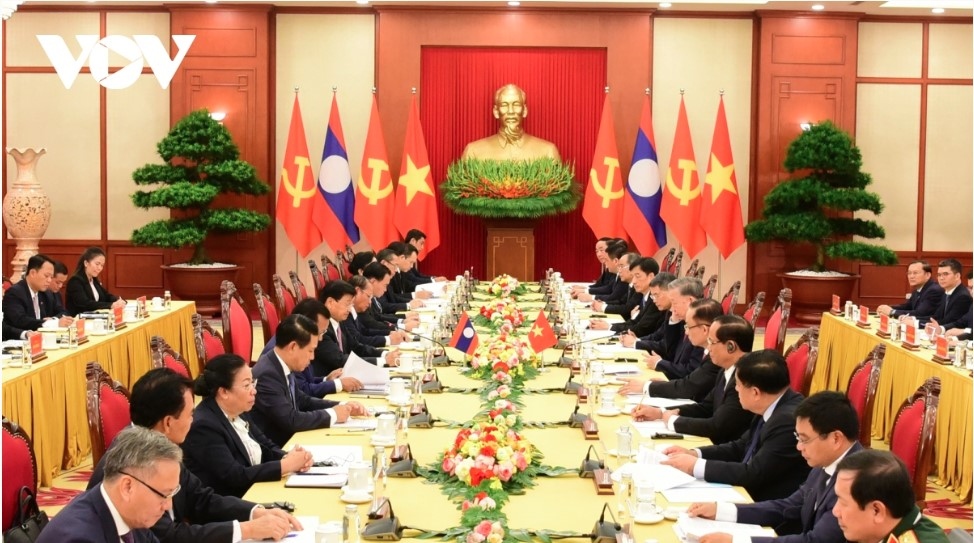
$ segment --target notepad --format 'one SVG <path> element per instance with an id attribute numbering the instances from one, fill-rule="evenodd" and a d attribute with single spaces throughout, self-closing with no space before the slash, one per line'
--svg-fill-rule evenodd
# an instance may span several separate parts
<path id="1" fill-rule="evenodd" d="M 329 474 L 296 473 L 289 476 L 285 483 L 285 487 L 292 488 L 341 488 L 347 483 L 348 477 L 347 473 Z"/>
<path id="2" fill-rule="evenodd" d="M 683 514 L 678 519 L 674 526 L 674 530 L 681 541 L 690 542 L 697 542 L 701 536 L 712 533 L 721 532 L 736 535 L 753 537 L 758 536 L 764 536 L 775 537 L 775 533 L 773 529 L 751 524 L 743 524 L 705 519 L 697 517 L 693 517 Z"/>

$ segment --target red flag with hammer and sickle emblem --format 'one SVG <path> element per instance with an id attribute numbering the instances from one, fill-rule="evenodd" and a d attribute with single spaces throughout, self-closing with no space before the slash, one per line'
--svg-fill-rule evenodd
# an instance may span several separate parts
<path id="1" fill-rule="evenodd" d="M 395 195 L 379 113 L 374 94 L 367 137 L 357 184 L 355 215 L 355 222 L 372 247 L 386 247 L 392 242 L 400 239 L 393 222 Z"/>
<path id="2" fill-rule="evenodd" d="M 625 190 L 619 165 L 619 155 L 616 141 L 614 125 L 608 95 L 606 95 L 600 124 L 595 153 L 590 172 L 590 179 L 586 189 L 582 213 L 583 218 L 597 237 L 627 238 L 623 225 L 623 198 Z"/>
<path id="3" fill-rule="evenodd" d="M 707 246 L 706 233 L 700 225 L 701 188 L 684 101 L 681 96 L 681 101 L 673 147 L 666 176 L 660 214 L 667 226 L 675 235 L 691 259 Z"/>
<path id="4" fill-rule="evenodd" d="M 322 242 L 321 234 L 312 220 L 314 200 L 318 195 L 317 184 L 314 178 L 297 94 L 294 100 L 288 138 L 281 173 L 276 210 L 277 219 L 282 224 L 289 239 L 303 258 Z"/>

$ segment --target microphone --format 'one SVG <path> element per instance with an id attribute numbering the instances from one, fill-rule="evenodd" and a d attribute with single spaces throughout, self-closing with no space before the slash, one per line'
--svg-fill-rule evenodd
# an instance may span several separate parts
<path id="1" fill-rule="evenodd" d="M 586 420 L 590 420 L 589 416 L 579 412 L 580 405 L 576 404 L 575 408 L 568 421 L 569 428 L 581 428 Z"/>
<path id="2" fill-rule="evenodd" d="M 587 343 L 600 341 L 618 337 L 624 332 L 616 331 L 612 335 L 595 337 L 566 344 L 563 348 L 566 350 L 571 347 L 575 347 Z M 564 355 L 559 358 L 558 365 L 562 367 L 569 367 L 573 365 L 575 361 L 574 359 Z"/>
<path id="3" fill-rule="evenodd" d="M 398 519 L 394 514 L 391 504 L 388 498 L 383 498 L 381 502 L 371 509 L 367 517 L 372 520 L 361 530 L 361 539 L 369 541 L 398 541 L 402 538 L 403 528 Z"/>
<path id="4" fill-rule="evenodd" d="M 419 334 L 408 330 L 398 325 L 395 325 L 395 329 L 402 331 L 412 336 L 413 339 L 423 339 L 431 342 L 442 349 L 442 354 L 433 356 L 432 366 L 449 366 L 450 362 L 445 353 L 446 345 L 438 340 L 437 340 L 432 337 Z"/>
<path id="5" fill-rule="evenodd" d="M 601 514 L 594 527 L 590 537 L 593 543 L 616 543 L 617 537 L 623 530 L 622 525 L 617 522 L 609 507 L 608 503 L 605 503 Z M 611 518 L 611 522 L 606 522 L 605 518 L 607 511 Z"/>
<path id="6" fill-rule="evenodd" d="M 594 478 L 596 470 L 604 469 L 605 465 L 603 460 L 598 455 L 594 448 L 591 444 L 579 468 L 579 478 Z M 594 455 L 594 460 L 590 457 Z"/>

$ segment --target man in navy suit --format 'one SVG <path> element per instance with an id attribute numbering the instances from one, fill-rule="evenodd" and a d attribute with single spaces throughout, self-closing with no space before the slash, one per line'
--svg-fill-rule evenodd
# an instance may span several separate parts
<path id="1" fill-rule="evenodd" d="M 810 468 L 799 453 L 795 433 L 795 410 L 804 398 L 789 388 L 790 380 L 787 365 L 782 355 L 776 351 L 768 349 L 749 353 L 738 362 L 736 387 L 742 407 L 757 415 L 750 429 L 737 440 L 718 445 L 712 445 L 692 450 L 674 446 L 663 451 L 668 457 L 663 464 L 672 466 L 697 478 L 711 482 L 743 486 L 755 501 L 784 498 L 792 494 L 805 481 Z"/>
<path id="2" fill-rule="evenodd" d="M 955 259 L 945 259 L 939 263 L 938 274 L 938 281 L 945 293 L 942 303 L 938 305 L 937 310 L 928 322 L 937 326 L 941 326 L 945 330 L 956 328 L 964 328 L 965 317 L 972 306 L 972 294 L 962 283 L 962 265 Z"/>
<path id="3" fill-rule="evenodd" d="M 22 279 L 8 289 L 3 298 L 4 322 L 20 330 L 37 330 L 48 320 L 57 320 L 60 328 L 71 324 L 73 320 L 67 313 L 59 298 L 49 291 L 54 274 L 54 262 L 44 254 L 32 255 L 27 263 L 26 273 Z"/>
<path id="4" fill-rule="evenodd" d="M 839 462 L 847 456 L 863 449 L 858 442 L 859 423 L 856 411 L 844 394 L 833 391 L 822 391 L 804 400 L 795 411 L 798 448 L 812 470 L 804 484 L 787 498 L 742 505 L 723 503 L 695 503 L 688 509 L 689 515 L 724 521 L 772 526 L 780 537 L 774 540 L 784 543 L 805 543 L 843 540 L 842 532 L 832 511 L 836 501 L 834 476 Z M 732 535 L 725 533 L 711 533 L 700 538 L 701 543 L 733 543 Z M 773 538 L 752 538 L 753 543 L 770 543 Z"/>
<path id="5" fill-rule="evenodd" d="M 943 302 L 944 290 L 932 276 L 932 269 L 926 261 L 918 260 L 910 263 L 907 272 L 907 279 L 912 290 L 905 302 L 894 306 L 884 305 L 877 306 L 877 313 L 887 315 L 894 318 L 905 316 L 911 316 L 923 321 L 933 316 L 938 306 Z"/>
<path id="6" fill-rule="evenodd" d="M 62 543 L 67 541 L 89 543 L 150 543 L 159 541 L 149 529 L 172 507 L 172 497 L 180 491 L 180 464 L 183 452 L 177 446 L 160 433 L 141 427 L 132 427 L 120 432 L 103 458 L 105 478 L 103 482 L 73 499 L 45 528 L 37 539 L 38 543 Z"/>

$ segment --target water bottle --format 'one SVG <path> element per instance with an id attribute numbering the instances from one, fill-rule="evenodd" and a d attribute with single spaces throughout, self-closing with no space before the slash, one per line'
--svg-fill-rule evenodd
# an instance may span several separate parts
<path id="1" fill-rule="evenodd" d="M 359 543 L 359 522 L 358 509 L 356 505 L 350 504 L 345 507 L 345 514 L 343 518 L 343 543 Z"/>
<path id="2" fill-rule="evenodd" d="M 385 454 L 385 447 L 380 445 L 376 445 L 373 450 L 372 461 L 372 475 L 374 479 L 378 476 L 381 469 Z"/>
<path id="3" fill-rule="evenodd" d="M 622 426 L 616 431 L 617 443 L 617 455 L 620 459 L 630 457 L 632 450 L 632 435 L 629 430 L 629 426 Z"/>
<path id="4" fill-rule="evenodd" d="M 30 339 L 24 339 L 21 348 L 21 358 L 23 365 L 24 369 L 30 369 L 32 366 L 32 356 L 30 344 Z"/>
<path id="5" fill-rule="evenodd" d="M 172 299 L 170 290 L 165 290 L 164 293 L 164 308 L 167 310 L 171 309 L 171 303 Z"/>

